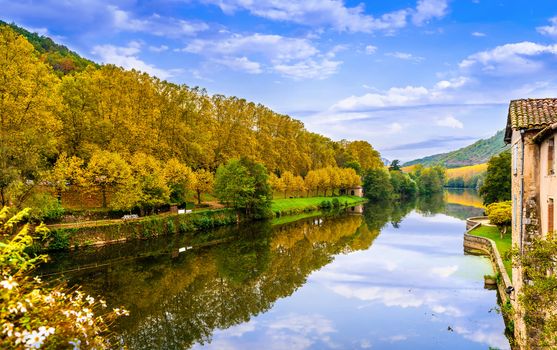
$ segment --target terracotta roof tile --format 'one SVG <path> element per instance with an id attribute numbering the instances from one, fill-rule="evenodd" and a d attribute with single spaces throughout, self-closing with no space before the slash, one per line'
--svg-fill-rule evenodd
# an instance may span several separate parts
<path id="1" fill-rule="evenodd" d="M 512 129 L 527 129 L 543 127 L 557 122 L 557 98 L 546 98 L 542 99 L 526 99 L 514 100 L 510 102 L 508 116 L 508 126 L 512 127 Z"/>

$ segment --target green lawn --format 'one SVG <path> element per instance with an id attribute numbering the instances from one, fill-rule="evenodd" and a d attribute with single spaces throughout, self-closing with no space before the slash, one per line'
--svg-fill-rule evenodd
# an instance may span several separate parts
<path id="1" fill-rule="evenodd" d="M 326 200 L 331 201 L 336 197 L 343 206 L 346 202 L 349 205 L 354 205 L 366 201 L 365 199 L 360 197 L 354 196 L 337 196 L 335 197 L 314 197 L 304 198 L 306 197 L 298 198 L 274 199 L 272 203 L 272 210 L 275 212 L 282 211 L 286 211 L 294 209 L 302 209 L 313 206 L 317 207 L 320 203 Z"/>
<path id="2" fill-rule="evenodd" d="M 488 238 L 494 241 L 499 252 L 503 260 L 504 265 L 507 272 L 510 278 L 512 278 L 512 263 L 510 259 L 505 259 L 505 257 L 512 248 L 512 240 L 511 235 L 508 231 L 503 239 L 500 238 L 500 234 L 497 227 L 489 226 L 483 226 L 483 225 L 470 232 L 470 234 L 482 237 Z"/>

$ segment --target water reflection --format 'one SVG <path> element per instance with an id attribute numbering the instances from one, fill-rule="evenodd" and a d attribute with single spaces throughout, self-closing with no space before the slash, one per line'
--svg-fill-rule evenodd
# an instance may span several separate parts
<path id="1" fill-rule="evenodd" d="M 362 216 L 359 209 L 343 214 L 308 219 L 276 227 L 266 223 L 219 230 L 207 234 L 203 239 L 187 237 L 140 242 L 58 257 L 59 266 L 91 266 L 96 258 L 107 265 L 66 274 L 71 283 L 80 283 L 88 293 L 102 292 L 113 306 L 123 304 L 132 312 L 118 324 L 117 333 L 131 349 L 153 348 L 176 349 L 190 348 L 239 349 L 254 348 L 277 349 L 365 348 L 398 349 L 484 349 L 488 346 L 508 349 L 501 316 L 491 311 L 496 305 L 496 292 L 483 289 L 483 275 L 492 271 L 485 258 L 464 255 L 462 251 L 463 221 L 450 215 L 449 205 L 442 196 L 402 204 L 384 203 L 365 205 Z M 171 257 L 170 251 L 185 244 L 197 247 L 176 258 Z M 220 244 L 206 245 L 207 240 L 219 239 Z M 51 272 L 56 268 L 52 265 L 44 272 Z M 130 252 L 138 256 L 129 260 Z"/>

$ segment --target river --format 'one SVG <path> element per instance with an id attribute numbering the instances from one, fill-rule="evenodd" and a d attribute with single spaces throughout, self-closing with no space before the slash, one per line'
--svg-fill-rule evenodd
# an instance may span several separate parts
<path id="1" fill-rule="evenodd" d="M 493 273 L 488 258 L 463 254 L 464 217 L 482 214 L 481 203 L 473 192 L 452 192 L 442 196 L 397 205 L 371 204 L 341 213 L 304 219 L 288 224 L 259 223 L 198 234 L 194 237 L 167 237 L 57 255 L 39 272 L 46 274 L 79 268 L 62 274 L 72 284 L 80 284 L 84 291 L 92 295 L 103 294 L 110 306 L 125 306 L 132 314 L 115 324 L 117 336 L 132 349 L 368 349 L 509 349 L 509 344 L 504 334 L 504 322 L 498 310 L 496 291 L 484 289 L 482 276 Z M 193 247 L 178 255 L 178 247 Z"/>

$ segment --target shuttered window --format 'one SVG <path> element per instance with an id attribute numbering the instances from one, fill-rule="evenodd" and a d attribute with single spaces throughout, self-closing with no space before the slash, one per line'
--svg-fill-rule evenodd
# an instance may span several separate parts
<path id="1" fill-rule="evenodd" d="M 548 162 L 548 175 L 553 175 L 554 173 L 554 151 L 555 153 L 554 146 L 554 138 L 550 138 L 548 141 L 548 158 L 547 156 Z"/>

